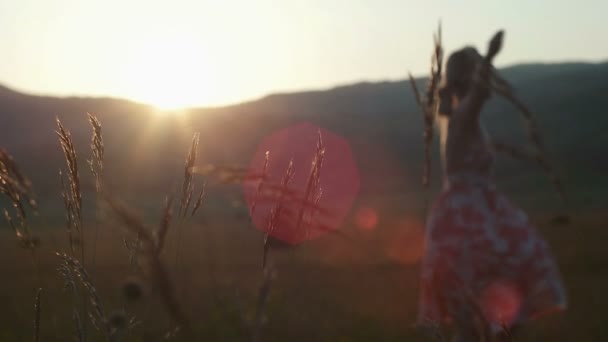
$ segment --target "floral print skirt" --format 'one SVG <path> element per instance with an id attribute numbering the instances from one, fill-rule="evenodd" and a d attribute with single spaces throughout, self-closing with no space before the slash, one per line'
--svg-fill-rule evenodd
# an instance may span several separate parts
<path id="1" fill-rule="evenodd" d="M 475 183 L 462 181 L 452 183 L 442 192 L 432 208 L 427 223 L 425 254 L 422 261 L 418 324 L 423 325 L 430 323 L 436 324 L 454 321 L 461 312 L 477 312 L 494 329 L 499 329 L 526 321 L 550 312 L 564 310 L 566 306 L 566 295 L 559 271 L 546 242 L 539 235 L 523 211 L 512 204 L 488 182 Z"/>

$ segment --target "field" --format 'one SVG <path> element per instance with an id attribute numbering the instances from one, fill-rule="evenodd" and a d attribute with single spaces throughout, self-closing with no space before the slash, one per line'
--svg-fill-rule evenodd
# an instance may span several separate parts
<path id="1" fill-rule="evenodd" d="M 352 238 L 347 240 L 339 236 L 326 236 L 298 247 L 270 250 L 270 259 L 276 267 L 276 273 L 270 284 L 270 291 L 259 338 L 264 341 L 431 341 L 413 328 L 418 290 L 418 259 L 421 252 L 421 236 L 420 215 L 413 213 L 408 217 L 399 217 L 387 211 L 373 230 L 361 230 L 352 219 L 341 229 Z M 176 335 L 173 340 L 216 340 L 237 341 L 250 340 L 260 287 L 264 281 L 261 267 L 262 233 L 251 226 L 245 213 L 237 208 L 231 211 L 202 210 L 201 217 L 185 226 L 181 245 L 182 261 L 177 269 L 173 267 L 175 258 L 176 230 L 170 230 L 162 258 L 169 267 L 179 302 L 192 324 L 191 336 Z M 602 291 L 608 286 L 608 274 L 602 265 L 606 255 L 604 243 L 608 234 L 604 227 L 608 214 L 600 211 L 578 210 L 570 213 L 569 220 L 556 220 L 551 214 L 537 213 L 532 215 L 540 230 L 549 241 L 563 273 L 568 291 L 570 306 L 567 313 L 542 319 L 526 328 L 515 337 L 514 341 L 600 341 L 608 338 L 605 310 L 608 298 Z M 40 328 L 42 341 L 66 341 L 73 337 L 72 300 L 57 269 L 60 261 L 54 251 L 67 251 L 66 234 L 62 227 L 36 227 L 44 244 L 36 252 L 40 276 L 38 280 L 28 251 L 18 247 L 12 234 L 5 233 L 1 240 L 2 261 L 0 271 L 4 276 L 0 286 L 3 308 L 0 312 L 0 341 L 31 340 L 34 323 L 34 304 L 37 287 L 42 287 Z M 119 223 L 108 216 L 100 230 L 96 267 L 89 261 L 86 266 L 94 282 L 108 317 L 124 309 L 127 319 L 134 315 L 140 323 L 130 329 L 127 341 L 158 341 L 172 329 L 171 321 L 155 293 L 144 290 L 144 298 L 126 303 L 122 291 L 125 281 L 135 275 L 122 240 L 125 234 Z M 87 340 L 104 340 L 88 323 Z M 93 241 L 93 230 L 89 229 L 84 241 Z M 159 216 L 149 213 L 152 223 Z"/>
<path id="2" fill-rule="evenodd" d="M 0 341 L 161 341 L 435 341 L 414 328 L 419 290 L 419 263 L 424 250 L 424 218 L 428 200 L 438 195 L 440 167 L 433 165 L 431 190 L 426 193 L 420 182 L 423 166 L 420 118 L 405 117 L 399 105 L 384 107 L 382 120 L 375 116 L 378 105 L 388 103 L 370 85 L 328 91 L 317 96 L 332 98 L 338 112 L 349 113 L 351 106 L 370 110 L 349 118 L 327 115 L 310 121 L 307 109 L 290 118 L 279 111 L 293 108 L 294 103 L 313 103 L 308 94 L 259 100 L 265 104 L 248 116 L 236 109 L 219 109 L 216 115 L 194 112 L 187 115 L 161 118 L 139 113 L 141 106 L 122 102 L 100 109 L 104 140 L 93 116 L 83 115 L 83 110 L 99 104 L 74 102 L 55 124 L 46 111 L 45 98 L 14 97 L 12 105 L 24 114 L 6 121 L 1 137 L 25 176 L 31 176 L 32 188 L 16 171 L 3 149 L 0 153 L 0 207 L 11 215 L 14 226 L 0 219 L 0 274 L 4 275 L 0 288 Z M 606 184 L 603 160 L 605 135 L 595 134 L 599 123 L 578 127 L 570 114 L 560 113 L 569 136 L 553 133 L 552 150 L 560 151 L 556 158 L 557 172 L 564 177 L 568 202 L 559 203 L 545 174 L 528 164 L 499 159 L 497 176 L 499 187 L 526 211 L 549 242 L 563 275 L 569 296 L 568 311 L 541 319 L 516 332 L 513 341 L 602 341 L 608 338 L 608 320 L 604 312 L 608 296 L 603 294 L 608 278 L 603 262 L 606 257 Z M 311 208 L 310 219 L 324 234 L 295 246 L 275 241 L 254 226 L 256 215 L 251 220 L 251 191 L 243 191 L 243 183 L 263 179 L 266 194 L 259 198 L 258 209 L 269 223 L 262 231 L 300 222 L 294 208 Z M 345 217 L 338 230 L 327 233 L 327 227 L 338 203 Z M 402 99 L 404 84 L 380 84 L 381 93 Z M 30 210 L 25 200 L 31 189 L 38 200 L 39 210 Z M 261 172 L 265 150 L 271 150 L 270 167 Z M 594 144 L 582 144 L 580 136 L 594 136 Z M 37 126 L 24 119 L 35 109 Z M 506 121 L 495 120 L 493 125 L 508 128 Z M 174 198 L 171 207 L 164 204 L 167 194 Z M 28 131 L 29 142 L 15 132 Z M 20 216 L 20 206 L 26 207 L 27 219 Z M 62 169 L 63 188 L 56 171 Z M 294 126 L 306 133 L 292 134 Z M 320 177 L 315 166 L 323 165 Z M 348 93 L 354 102 L 343 100 Z M 296 162 L 290 172 L 290 158 Z"/>

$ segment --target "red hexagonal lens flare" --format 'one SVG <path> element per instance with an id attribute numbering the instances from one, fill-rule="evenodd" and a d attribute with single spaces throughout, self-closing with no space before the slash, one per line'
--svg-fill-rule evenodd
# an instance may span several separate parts
<path id="1" fill-rule="evenodd" d="M 251 219 L 257 228 L 274 238 L 290 244 L 297 244 L 337 230 L 345 219 L 359 190 L 360 176 L 348 140 L 330 131 L 309 123 L 301 123 L 280 130 L 265 138 L 259 145 L 251 161 L 243 186 L 246 200 L 250 210 Z"/>

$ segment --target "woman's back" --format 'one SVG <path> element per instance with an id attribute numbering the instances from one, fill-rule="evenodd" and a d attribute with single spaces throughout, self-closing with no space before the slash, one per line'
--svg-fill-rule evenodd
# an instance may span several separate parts
<path id="1" fill-rule="evenodd" d="M 459 180 L 475 182 L 487 182 L 491 176 L 495 157 L 487 135 L 480 123 L 478 117 L 471 117 L 469 113 L 464 113 L 457 109 L 449 118 L 444 118 L 445 122 L 441 130 L 442 140 L 442 151 L 444 171 L 444 181 L 446 186 L 455 180 Z M 461 106 L 460 108 L 464 109 L 468 106 Z"/>

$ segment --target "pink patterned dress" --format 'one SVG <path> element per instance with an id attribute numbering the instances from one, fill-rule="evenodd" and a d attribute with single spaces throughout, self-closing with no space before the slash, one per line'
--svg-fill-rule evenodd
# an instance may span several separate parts
<path id="1" fill-rule="evenodd" d="M 427 221 L 426 240 L 426 250 L 422 261 L 420 298 L 418 323 L 423 326 L 430 323 L 435 324 L 455 321 L 461 313 L 471 312 L 481 313 L 494 331 L 507 326 L 515 325 L 549 312 L 563 310 L 566 306 L 566 295 L 558 269 L 546 243 L 539 235 L 524 212 L 496 190 L 491 178 L 494 161 L 494 154 L 478 119 L 456 109 L 449 120 L 445 118 L 442 134 L 442 150 L 444 166 L 444 189 L 434 204 Z"/>

